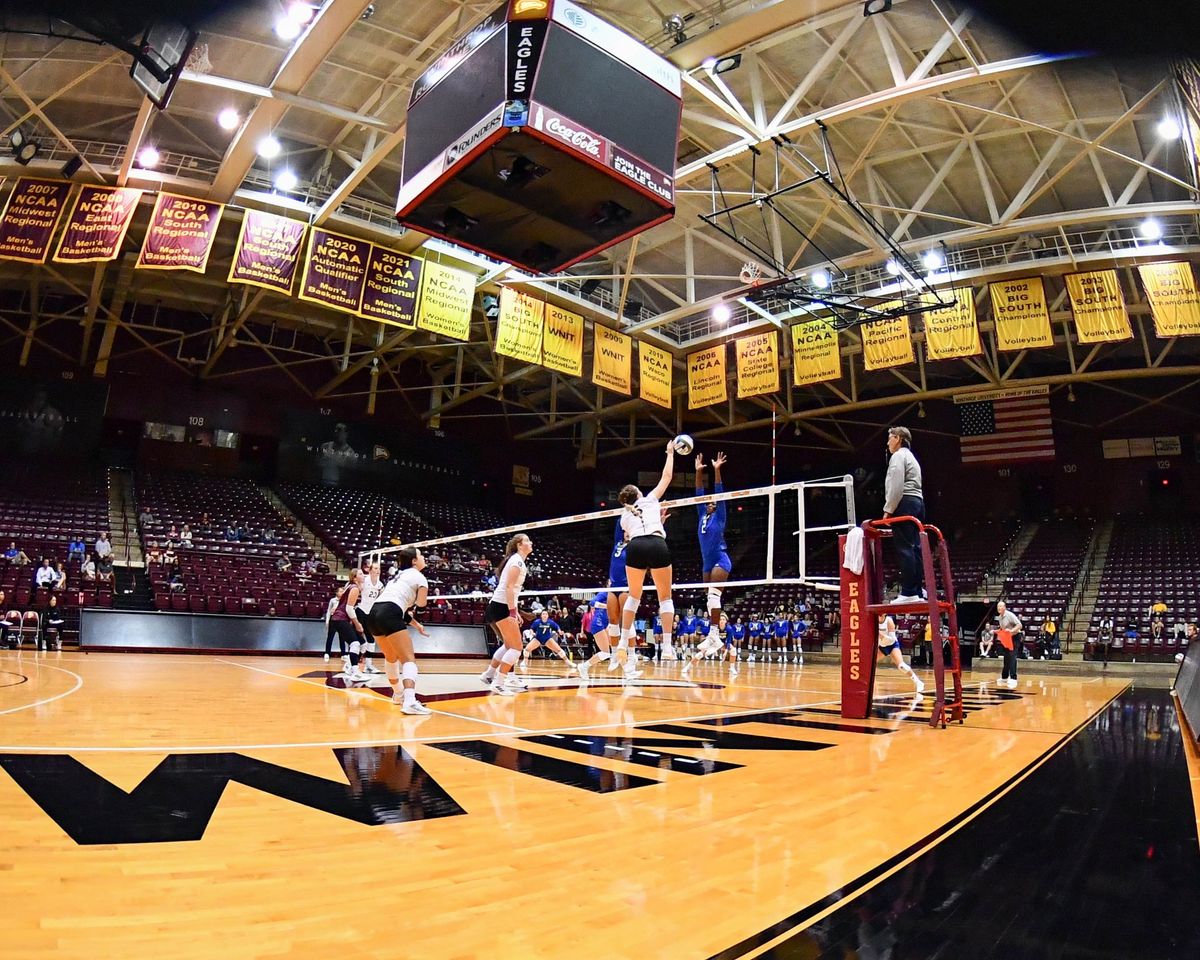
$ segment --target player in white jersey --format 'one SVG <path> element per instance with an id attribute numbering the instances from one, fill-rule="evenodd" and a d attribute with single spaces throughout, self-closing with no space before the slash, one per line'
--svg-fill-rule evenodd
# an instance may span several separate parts
<path id="1" fill-rule="evenodd" d="M 426 565 L 418 548 L 406 547 L 398 552 L 399 574 L 381 588 L 366 618 L 372 635 L 377 639 L 384 655 L 387 675 L 393 689 L 393 703 L 401 704 L 404 714 L 424 715 L 432 712 L 416 698 L 416 683 L 419 675 L 409 627 L 426 636 L 426 630 L 415 618 L 417 612 L 426 609 L 428 583 L 422 571 Z M 371 573 L 378 574 L 379 564 L 373 564 Z"/>
<path id="2" fill-rule="evenodd" d="M 375 650 L 375 637 L 371 630 L 369 614 L 375 601 L 378 599 L 384 588 L 380 562 L 372 562 L 368 571 L 361 576 L 359 582 L 360 597 L 356 607 L 360 621 L 364 627 L 360 657 L 359 672 L 365 675 L 384 673 L 369 663 L 369 656 Z"/>
<path id="3" fill-rule="evenodd" d="M 506 547 L 505 554 L 498 573 L 498 583 L 485 613 L 485 623 L 491 626 L 501 642 L 488 667 L 479 678 L 491 686 L 493 693 L 504 696 L 513 696 L 523 685 L 512 671 L 522 652 L 521 627 L 518 600 L 527 575 L 526 559 L 533 550 L 533 542 L 526 534 L 518 534 L 511 538 Z"/>
<path id="4" fill-rule="evenodd" d="M 924 692 L 924 683 L 904 660 L 895 622 L 891 616 L 885 615 L 879 618 L 879 650 L 882 655 L 889 660 L 903 673 L 907 674 L 914 684 L 918 695 Z"/>

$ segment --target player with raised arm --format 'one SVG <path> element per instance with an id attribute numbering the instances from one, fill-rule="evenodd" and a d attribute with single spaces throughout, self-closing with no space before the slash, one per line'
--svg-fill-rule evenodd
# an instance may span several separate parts
<path id="1" fill-rule="evenodd" d="M 725 500 L 697 505 L 698 517 L 697 533 L 701 552 L 702 581 L 708 584 L 706 609 L 709 623 L 706 640 L 711 644 L 717 640 L 722 600 L 722 584 L 728 580 L 731 572 L 731 564 L 725 541 L 725 532 L 727 513 Z M 726 461 L 725 453 L 719 451 L 712 461 L 714 476 L 713 493 L 719 494 L 724 492 L 721 470 Z M 707 492 L 704 477 L 705 466 L 702 453 L 695 457 L 696 482 L 696 496 L 704 496 Z"/>

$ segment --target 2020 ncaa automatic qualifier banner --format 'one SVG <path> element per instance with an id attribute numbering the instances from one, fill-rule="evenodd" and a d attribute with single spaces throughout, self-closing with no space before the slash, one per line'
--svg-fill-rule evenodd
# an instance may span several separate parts
<path id="1" fill-rule="evenodd" d="M 374 244 L 367 267 L 362 300 L 359 313 L 362 317 L 391 325 L 409 328 L 415 327 L 424 261 L 420 258 L 392 251 Z"/>
<path id="2" fill-rule="evenodd" d="M 1066 283 L 1076 326 L 1077 337 L 1080 343 L 1110 342 L 1132 339 L 1133 335 L 1122 290 L 1115 269 L 1066 275 Z"/>
<path id="3" fill-rule="evenodd" d="M 632 394 L 631 372 L 632 358 L 632 338 L 597 323 L 593 329 L 594 344 L 592 381 L 597 385 L 628 396 Z"/>
<path id="4" fill-rule="evenodd" d="M 1039 276 L 996 281 L 988 284 L 998 349 L 1010 351 L 1053 346 L 1054 341 L 1043 281 Z"/>
<path id="5" fill-rule="evenodd" d="M 737 395 L 739 399 L 778 392 L 779 388 L 778 339 L 777 331 L 767 331 L 738 338 L 735 342 L 737 381 Z"/>
<path id="6" fill-rule="evenodd" d="M 796 387 L 841 379 L 840 347 L 837 331 L 828 323 L 820 319 L 814 319 L 796 324 L 791 327 L 792 361 L 793 382 Z"/>
<path id="7" fill-rule="evenodd" d="M 224 210 L 224 204 L 168 193 L 159 193 L 156 199 L 136 265 L 140 269 L 177 269 L 204 273 Z"/>
<path id="8" fill-rule="evenodd" d="M 243 218 L 228 278 L 229 282 L 251 285 L 291 295 L 308 226 L 303 222 L 259 211 L 247 210 Z"/>
<path id="9" fill-rule="evenodd" d="M 9 196 L 0 219 L 0 258 L 44 265 L 49 254 L 54 233 L 65 209 L 72 185 L 69 181 L 19 178 Z"/>
<path id="10" fill-rule="evenodd" d="M 583 367 L 582 360 L 583 352 L 584 320 L 582 316 L 563 309 L 548 302 L 545 306 L 542 352 L 542 364 L 549 369 L 581 378 Z"/>
<path id="11" fill-rule="evenodd" d="M 468 272 L 454 269 L 434 261 L 426 261 L 418 314 L 418 326 L 423 329 L 461 341 L 469 341 L 471 317 L 475 289 L 475 276 Z"/>
<path id="12" fill-rule="evenodd" d="M 712 347 L 696 351 L 687 355 L 688 385 L 688 401 L 689 409 L 695 409 L 726 401 L 728 396 L 726 377 L 726 351 L 724 343 Z"/>
<path id="13" fill-rule="evenodd" d="M 669 351 L 664 350 L 640 340 L 638 344 L 639 358 L 639 394 L 641 399 L 667 409 L 672 409 L 673 373 L 673 358 Z"/>
<path id="14" fill-rule="evenodd" d="M 135 188 L 112 188 L 85 185 L 80 189 L 52 260 L 63 263 L 110 262 L 117 257 L 143 191 Z"/>
<path id="15" fill-rule="evenodd" d="M 1184 262 L 1169 262 L 1142 265 L 1137 268 L 1150 305 L 1157 336 L 1161 338 L 1185 335 L 1200 335 L 1200 296 L 1197 291 L 1191 265 Z"/>
<path id="16" fill-rule="evenodd" d="M 542 347 L 544 328 L 545 303 L 512 287 L 505 286 L 500 290 L 499 305 L 495 338 L 495 348 L 497 353 L 534 364 L 540 364 L 542 360 Z"/>
<path id="17" fill-rule="evenodd" d="M 300 299 L 351 313 L 359 313 L 373 244 L 368 241 L 334 233 L 314 226 L 310 231 L 307 254 L 298 295 Z"/>

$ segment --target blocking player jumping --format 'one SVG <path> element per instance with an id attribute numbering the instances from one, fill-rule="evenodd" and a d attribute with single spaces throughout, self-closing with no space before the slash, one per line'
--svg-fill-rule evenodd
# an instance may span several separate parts
<path id="1" fill-rule="evenodd" d="M 702 580 L 710 585 L 707 592 L 707 606 L 709 626 L 707 639 L 712 642 L 718 633 L 722 598 L 722 584 L 728 580 L 731 572 L 731 563 L 725 542 L 726 512 L 726 501 L 720 501 L 697 505 L 698 517 L 697 533 L 701 551 L 702 565 Z M 714 477 L 713 494 L 724 493 L 721 470 L 726 461 L 725 453 L 718 452 L 712 462 Z M 696 496 L 703 496 L 707 493 L 704 477 L 705 466 L 702 453 L 695 458 L 696 480 Z"/>

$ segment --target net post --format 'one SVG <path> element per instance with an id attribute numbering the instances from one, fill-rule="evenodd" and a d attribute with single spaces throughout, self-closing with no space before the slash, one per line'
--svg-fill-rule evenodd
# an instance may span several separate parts
<path id="1" fill-rule="evenodd" d="M 766 566 L 766 581 L 774 581 L 775 519 L 775 514 L 777 490 L 771 490 L 768 495 L 767 545 Z"/>
<path id="2" fill-rule="evenodd" d="M 806 487 L 801 486 L 797 493 L 797 507 L 798 515 L 797 519 L 799 536 L 798 575 L 801 580 L 805 580 L 807 576 L 806 566 L 807 544 L 806 505 L 805 506 Z"/>
<path id="3" fill-rule="evenodd" d="M 845 491 L 846 503 L 847 522 L 849 529 L 857 526 L 854 495 L 854 478 L 850 475 L 844 475 L 842 479 Z"/>

